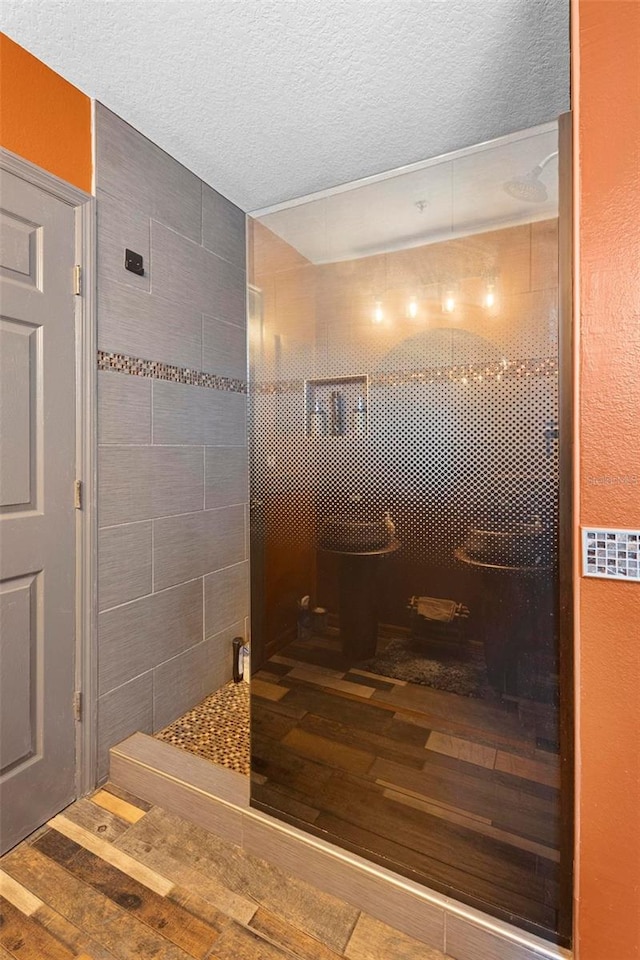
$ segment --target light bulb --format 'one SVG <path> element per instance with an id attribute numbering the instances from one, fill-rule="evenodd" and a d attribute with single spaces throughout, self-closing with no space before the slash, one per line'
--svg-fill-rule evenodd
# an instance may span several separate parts
<path id="1" fill-rule="evenodd" d="M 418 303 L 416 297 L 412 296 L 408 302 L 407 307 L 406 313 L 408 318 L 413 319 L 417 318 L 418 310 Z"/>
<path id="2" fill-rule="evenodd" d="M 384 313 L 383 309 L 382 302 L 378 300 L 375 302 L 374 307 L 372 319 L 375 324 L 379 324 L 383 321 L 384 317 Z"/>
<path id="3" fill-rule="evenodd" d="M 486 287 L 484 298 L 484 304 L 485 308 L 490 309 L 494 307 L 496 302 L 495 287 L 494 283 L 488 283 Z"/>
<path id="4" fill-rule="evenodd" d="M 444 312 L 449 313 L 453 313 L 456 306 L 456 302 L 454 294 L 452 290 L 447 290 L 444 295 L 442 304 L 442 308 Z"/>

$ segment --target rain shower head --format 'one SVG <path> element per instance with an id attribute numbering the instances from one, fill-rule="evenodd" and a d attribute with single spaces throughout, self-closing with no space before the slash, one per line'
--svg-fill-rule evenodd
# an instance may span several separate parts
<path id="1" fill-rule="evenodd" d="M 558 152 L 554 151 L 525 175 L 517 176 L 503 184 L 504 191 L 515 199 L 535 203 L 540 203 L 548 200 L 548 193 L 545 184 L 541 181 L 540 177 L 546 165 L 554 158 L 558 156 Z"/>

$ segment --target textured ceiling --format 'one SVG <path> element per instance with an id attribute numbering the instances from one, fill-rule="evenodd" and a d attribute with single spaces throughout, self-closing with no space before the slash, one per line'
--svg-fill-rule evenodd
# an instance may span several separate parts
<path id="1" fill-rule="evenodd" d="M 111 108 L 244 209 L 252 210 L 549 121 L 569 107 L 569 0 L 136 0 L 1 0 L 0 23 L 4 31 L 76 85 Z"/>

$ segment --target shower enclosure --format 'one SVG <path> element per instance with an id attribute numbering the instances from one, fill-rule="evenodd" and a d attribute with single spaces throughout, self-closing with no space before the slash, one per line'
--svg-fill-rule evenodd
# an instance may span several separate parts
<path id="1" fill-rule="evenodd" d="M 550 124 L 261 213 L 250 220 L 250 385 L 252 616 L 252 805 L 450 896 L 554 940 L 567 942 L 569 926 L 562 810 L 560 785 L 563 757 L 560 622 L 561 395 L 568 387 L 560 375 L 558 127 Z"/>

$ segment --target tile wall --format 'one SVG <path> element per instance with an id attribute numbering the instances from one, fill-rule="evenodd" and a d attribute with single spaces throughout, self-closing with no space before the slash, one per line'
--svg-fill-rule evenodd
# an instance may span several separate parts
<path id="1" fill-rule="evenodd" d="M 245 278 L 245 220 L 243 212 L 103 106 L 96 104 L 96 191 L 98 206 L 98 516 L 99 672 L 98 728 L 99 778 L 106 777 L 109 747 L 137 730 L 152 733 L 166 725 L 231 678 L 231 639 L 245 634 L 248 611 Z M 144 256 L 143 277 L 124 269 L 125 247 Z"/>

